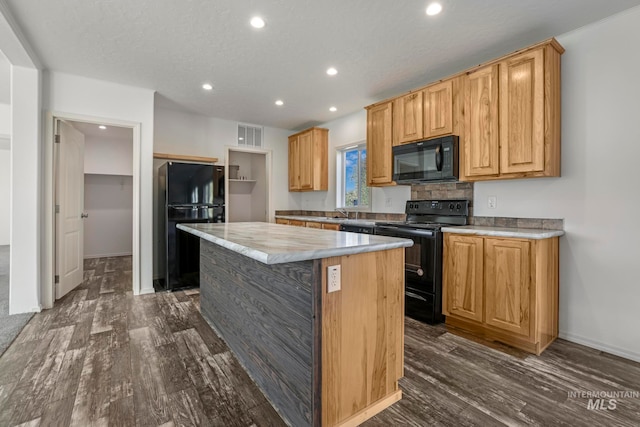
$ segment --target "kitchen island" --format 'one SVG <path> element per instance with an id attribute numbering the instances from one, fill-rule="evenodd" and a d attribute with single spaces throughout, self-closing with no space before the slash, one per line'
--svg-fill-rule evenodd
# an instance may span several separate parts
<path id="1" fill-rule="evenodd" d="M 202 315 L 226 342 L 241 364 L 284 420 L 292 426 L 320 426 L 357 425 L 401 399 L 398 381 L 403 375 L 404 313 L 404 248 L 414 243 L 410 240 L 267 223 L 228 223 L 224 224 L 180 224 L 177 228 L 200 237 L 200 302 Z M 338 265 L 339 289 L 328 293 L 328 269 Z"/>

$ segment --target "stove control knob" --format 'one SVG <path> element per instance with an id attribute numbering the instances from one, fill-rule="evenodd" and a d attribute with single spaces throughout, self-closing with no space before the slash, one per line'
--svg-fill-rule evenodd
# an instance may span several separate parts
<path id="1" fill-rule="evenodd" d="M 456 205 L 456 209 L 459 210 L 461 209 L 461 204 L 459 203 L 457 204 Z"/>
<path id="2" fill-rule="evenodd" d="M 454 204 L 452 203 L 449 204 L 449 209 L 452 210 L 454 209 Z"/>

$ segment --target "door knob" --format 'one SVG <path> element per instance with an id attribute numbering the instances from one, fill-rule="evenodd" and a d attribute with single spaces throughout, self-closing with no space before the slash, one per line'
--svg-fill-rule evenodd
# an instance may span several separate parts
<path id="1" fill-rule="evenodd" d="M 81 213 L 81 218 L 88 218 L 89 214 L 87 213 Z"/>

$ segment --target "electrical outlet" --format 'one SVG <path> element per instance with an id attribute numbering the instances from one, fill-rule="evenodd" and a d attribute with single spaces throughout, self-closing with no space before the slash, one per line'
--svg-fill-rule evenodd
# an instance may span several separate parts
<path id="1" fill-rule="evenodd" d="M 495 209 L 497 206 L 497 196 L 488 196 L 488 208 L 493 209 Z"/>
<path id="2" fill-rule="evenodd" d="M 327 266 L 327 292 L 329 293 L 341 290 L 341 266 L 339 265 Z"/>
<path id="3" fill-rule="evenodd" d="M 385 207 L 391 207 L 392 205 L 392 199 L 389 197 L 388 196 L 385 200 Z"/>

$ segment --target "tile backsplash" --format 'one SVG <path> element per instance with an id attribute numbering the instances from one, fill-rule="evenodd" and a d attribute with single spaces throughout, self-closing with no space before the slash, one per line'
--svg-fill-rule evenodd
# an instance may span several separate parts
<path id="1" fill-rule="evenodd" d="M 415 184 L 411 186 L 411 196 L 412 200 L 436 200 L 459 199 L 466 199 L 470 200 L 470 205 L 473 206 L 473 183 L 467 182 L 454 182 L 450 183 L 435 183 Z"/>
<path id="2" fill-rule="evenodd" d="M 526 218 L 500 217 L 473 217 L 474 199 L 474 188 L 472 182 L 452 182 L 450 183 L 433 183 L 415 184 L 411 186 L 411 200 L 438 200 L 465 199 L 469 200 L 469 224 L 473 225 L 512 228 L 527 228 L 553 230 L 564 230 L 564 219 Z M 405 220 L 405 214 L 393 213 L 358 212 L 358 219 L 401 221 Z M 276 215 L 287 215 L 320 216 L 332 217 L 336 215 L 336 211 L 320 211 L 288 210 L 286 211 L 276 211 Z M 350 219 L 356 218 L 356 212 L 348 212 Z"/>
<path id="3" fill-rule="evenodd" d="M 526 228 L 552 230 L 564 230 L 564 220 L 562 219 L 521 218 L 503 217 L 472 217 L 468 219 L 471 225 L 484 226 L 489 226 L 511 228 Z"/>

